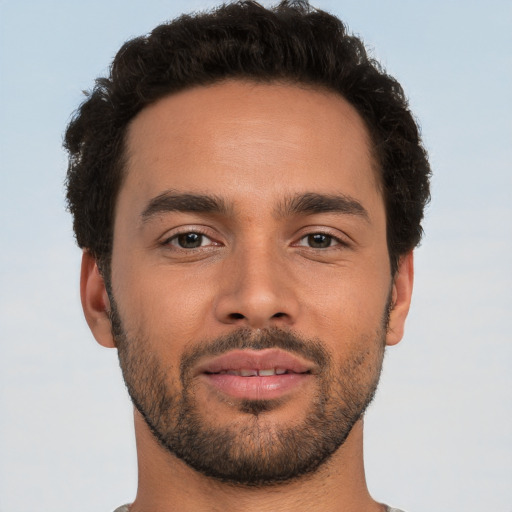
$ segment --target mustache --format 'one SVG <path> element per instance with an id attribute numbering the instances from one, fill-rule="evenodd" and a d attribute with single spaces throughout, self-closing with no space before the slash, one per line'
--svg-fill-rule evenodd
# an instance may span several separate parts
<path id="1" fill-rule="evenodd" d="M 317 339 L 309 339 L 288 331 L 274 327 L 262 329 L 256 331 L 246 328 L 237 330 L 209 341 L 201 342 L 184 354 L 180 364 L 180 373 L 183 379 L 187 374 L 201 358 L 217 356 L 230 351 L 248 349 L 256 350 L 271 349 L 280 349 L 297 354 L 311 361 L 320 367 L 325 367 L 330 364 L 331 358 L 321 342 Z"/>

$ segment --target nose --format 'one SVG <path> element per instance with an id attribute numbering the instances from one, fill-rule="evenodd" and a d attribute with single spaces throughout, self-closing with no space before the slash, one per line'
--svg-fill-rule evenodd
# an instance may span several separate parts
<path id="1" fill-rule="evenodd" d="M 257 329 L 268 327 L 289 327 L 296 323 L 299 313 L 299 302 L 297 298 L 297 287 L 285 257 L 280 257 L 269 250 L 255 251 L 253 246 L 252 249 L 235 255 L 224 262 L 220 285 L 220 290 L 215 303 L 215 318 L 222 323 Z"/>

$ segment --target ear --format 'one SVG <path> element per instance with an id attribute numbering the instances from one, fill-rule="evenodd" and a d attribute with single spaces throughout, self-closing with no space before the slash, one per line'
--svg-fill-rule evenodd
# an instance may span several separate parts
<path id="1" fill-rule="evenodd" d="M 111 325 L 109 316 L 110 304 L 104 281 L 99 271 L 96 260 L 89 251 L 84 250 L 82 257 L 80 287 L 82 306 L 86 320 L 91 331 L 98 343 L 103 346 L 111 348 L 115 348 L 115 345 L 111 331 Z"/>
<path id="2" fill-rule="evenodd" d="M 390 313 L 388 330 L 386 337 L 386 345 L 395 345 L 403 338 L 405 322 L 410 307 L 413 285 L 414 274 L 413 255 L 412 251 L 400 258 L 399 265 L 393 281 L 391 309 Z"/>

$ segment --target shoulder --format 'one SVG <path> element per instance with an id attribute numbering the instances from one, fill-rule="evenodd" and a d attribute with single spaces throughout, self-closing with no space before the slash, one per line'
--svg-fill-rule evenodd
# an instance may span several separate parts
<path id="1" fill-rule="evenodd" d="M 129 512 L 129 506 L 128 504 L 119 507 L 114 510 L 114 512 Z M 395 509 L 391 509 L 391 512 L 394 512 Z"/>

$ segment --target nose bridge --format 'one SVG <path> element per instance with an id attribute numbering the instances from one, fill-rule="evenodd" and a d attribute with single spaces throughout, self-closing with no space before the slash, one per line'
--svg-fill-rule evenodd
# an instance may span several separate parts
<path id="1" fill-rule="evenodd" d="M 260 328 L 281 323 L 290 325 L 295 322 L 298 311 L 298 304 L 295 298 L 293 283 L 286 261 L 286 256 L 272 237 L 264 236 L 244 243 L 240 242 L 225 264 L 222 289 L 217 301 L 216 312 L 218 319 L 226 323 L 236 323 L 255 328 Z"/>

